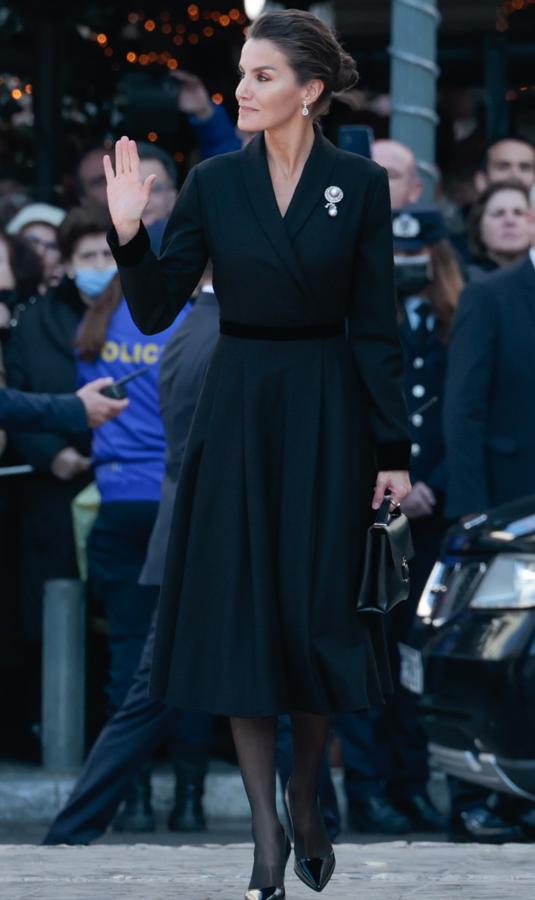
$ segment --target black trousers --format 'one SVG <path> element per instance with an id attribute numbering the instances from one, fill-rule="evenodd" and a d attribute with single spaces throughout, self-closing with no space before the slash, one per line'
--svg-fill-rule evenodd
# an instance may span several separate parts
<path id="1" fill-rule="evenodd" d="M 148 686 L 154 644 L 155 620 L 154 616 L 135 675 L 123 704 L 106 724 L 89 754 L 75 787 L 65 806 L 53 823 L 44 840 L 44 844 L 87 844 L 102 835 L 110 823 L 132 779 L 136 776 L 143 764 L 167 738 L 172 738 L 177 748 L 187 746 L 201 754 L 206 754 L 211 735 L 211 717 L 202 713 L 183 713 L 149 697 Z"/>

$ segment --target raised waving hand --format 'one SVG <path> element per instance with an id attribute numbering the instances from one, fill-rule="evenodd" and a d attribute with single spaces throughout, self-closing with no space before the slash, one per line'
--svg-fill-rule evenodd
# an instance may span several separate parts
<path id="1" fill-rule="evenodd" d="M 135 236 L 138 230 L 142 214 L 148 202 L 153 184 L 156 179 L 156 175 L 149 175 L 142 183 L 140 175 L 139 157 L 135 141 L 124 136 L 115 144 L 115 172 L 109 155 L 104 156 L 103 161 L 107 184 L 107 194 L 110 213 L 114 225 L 121 245 L 125 244 Z"/>

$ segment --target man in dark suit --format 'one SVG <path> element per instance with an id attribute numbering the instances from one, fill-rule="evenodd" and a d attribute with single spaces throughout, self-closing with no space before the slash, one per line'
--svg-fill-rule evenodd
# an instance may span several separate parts
<path id="1" fill-rule="evenodd" d="M 535 341 L 535 247 L 527 258 L 468 286 L 462 294 L 450 345 L 444 409 L 444 428 L 448 479 L 446 512 L 450 518 L 457 519 L 535 492 L 535 423 L 533 415 L 533 398 L 535 394 L 535 368 L 533 364 Z"/>
<path id="2" fill-rule="evenodd" d="M 87 384 L 74 395 L 34 394 L 11 389 L 0 389 L 0 427 L 13 430 L 26 431 L 49 431 L 54 430 L 70 433 L 86 432 L 88 427 L 95 428 L 118 415 L 127 405 L 127 400 L 113 400 L 106 397 L 101 393 L 102 389 L 111 383 L 111 379 L 101 378 Z"/>

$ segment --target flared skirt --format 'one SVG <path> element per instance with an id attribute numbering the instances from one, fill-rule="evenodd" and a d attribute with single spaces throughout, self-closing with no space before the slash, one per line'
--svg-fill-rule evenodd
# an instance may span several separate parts
<path id="1" fill-rule="evenodd" d="M 160 600 L 151 684 L 152 694 L 175 706 L 226 715 L 265 716 L 297 711 L 321 714 L 361 710 L 380 703 L 391 686 L 382 619 L 355 610 L 375 476 L 373 444 L 369 422 L 369 401 L 345 337 L 277 342 L 220 336 L 210 364 L 193 421 L 178 484 Z"/>

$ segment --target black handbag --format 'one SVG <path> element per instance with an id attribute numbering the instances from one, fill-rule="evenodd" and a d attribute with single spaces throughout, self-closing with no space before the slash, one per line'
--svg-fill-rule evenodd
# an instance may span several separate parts
<path id="1" fill-rule="evenodd" d="M 357 611 L 362 612 L 388 613 L 395 606 L 408 598 L 410 588 L 409 561 L 414 554 L 408 519 L 401 511 L 399 506 L 391 509 L 390 496 L 386 495 L 374 522 L 368 530 L 366 543 L 364 572 L 356 604 Z"/>

